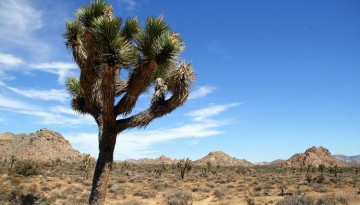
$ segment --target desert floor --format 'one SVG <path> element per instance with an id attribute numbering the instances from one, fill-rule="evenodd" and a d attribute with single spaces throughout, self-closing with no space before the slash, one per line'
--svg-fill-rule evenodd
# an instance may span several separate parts
<path id="1" fill-rule="evenodd" d="M 354 168 L 342 168 L 336 178 L 334 174 L 330 174 L 327 168 L 324 172 L 324 180 L 320 183 L 313 180 L 321 175 L 317 168 L 308 173 L 312 178 L 311 183 L 307 181 L 305 169 L 273 166 L 256 166 L 251 168 L 239 167 L 213 167 L 205 173 L 205 167 L 194 167 L 182 181 L 178 168 L 167 165 L 160 175 L 158 170 L 165 167 L 161 165 L 125 165 L 120 163 L 114 166 L 108 188 L 106 203 L 110 205 L 135 205 L 146 204 L 150 205 L 161 204 L 190 204 L 199 205 L 214 204 L 219 205 L 258 204 L 294 204 L 298 201 L 308 201 L 308 204 L 341 204 L 360 205 L 360 174 L 356 175 Z M 80 164 L 67 164 L 63 163 L 56 165 L 41 165 L 36 167 L 37 175 L 24 176 L 19 167 L 15 166 L 11 169 L 3 165 L 0 170 L 0 204 L 18 204 L 22 201 L 38 201 L 34 204 L 76 205 L 86 204 L 91 190 L 92 168 L 89 172 L 88 179 L 84 180 L 85 172 Z M 284 196 L 280 196 L 282 191 Z"/>

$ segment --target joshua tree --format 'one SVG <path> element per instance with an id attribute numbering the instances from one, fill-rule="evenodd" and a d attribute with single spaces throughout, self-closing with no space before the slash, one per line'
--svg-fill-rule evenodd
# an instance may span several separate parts
<path id="1" fill-rule="evenodd" d="M 306 174 L 309 174 L 312 167 L 312 166 L 313 165 L 309 164 L 308 163 L 307 168 Z"/>
<path id="2" fill-rule="evenodd" d="M 173 174 L 175 169 L 176 169 L 176 165 L 177 167 L 176 163 L 172 163 L 171 166 L 172 173 L 171 171 L 172 175 Z"/>
<path id="3" fill-rule="evenodd" d="M 337 174 L 339 173 L 339 169 L 337 165 L 335 165 L 333 169 L 333 172 L 336 179 L 338 176 Z"/>
<path id="4" fill-rule="evenodd" d="M 17 160 L 17 157 L 13 154 L 11 154 L 10 157 L 10 169 L 12 169 L 14 164 Z"/>
<path id="5" fill-rule="evenodd" d="M 61 166 L 61 159 L 60 158 L 56 158 L 56 159 L 51 161 L 53 169 L 54 168 L 55 168 L 59 166 L 60 164 Z"/>
<path id="6" fill-rule="evenodd" d="M 108 182 L 112 167 L 114 147 L 116 143 L 117 135 L 126 129 L 146 127 L 155 118 L 161 117 L 173 111 L 178 107 L 184 104 L 189 94 L 190 86 L 195 78 L 193 73 L 192 66 L 184 61 L 178 63 L 178 57 L 185 47 L 178 33 L 174 33 L 161 17 L 156 18 L 152 17 L 147 18 L 144 29 L 138 23 L 137 18 L 128 18 L 122 26 L 122 19 L 113 16 L 112 7 L 103 0 L 92 0 L 90 5 L 82 7 L 76 12 L 76 19 L 66 23 L 66 30 L 64 34 L 66 45 L 72 52 L 73 57 L 80 70 L 80 78 L 69 78 L 66 83 L 69 92 L 73 98 L 71 104 L 73 109 L 82 114 L 89 114 L 94 118 L 98 126 L 99 155 L 94 174 L 93 182 L 89 204 L 104 204 Z M 130 116 L 140 95 L 147 91 L 154 86 L 154 91 L 149 108 L 137 114 Z"/>
<path id="7" fill-rule="evenodd" d="M 159 175 L 157 176 L 161 176 L 164 171 L 166 171 L 166 167 L 164 163 L 161 164 L 155 167 L 154 171 Z"/>
<path id="8" fill-rule="evenodd" d="M 83 165 L 84 176 L 83 180 L 87 180 L 89 171 L 91 164 L 92 160 L 90 154 L 85 154 L 82 163 L 83 161 L 83 163 L 82 167 Z"/>
<path id="9" fill-rule="evenodd" d="M 355 170 L 356 175 L 358 175 L 359 169 L 360 168 L 356 167 Z"/>
<path id="10" fill-rule="evenodd" d="M 212 166 L 212 164 L 209 160 L 207 163 L 206 161 L 207 171 L 209 173 L 210 173 Z"/>
<path id="11" fill-rule="evenodd" d="M 189 173 L 189 172 L 193 167 L 191 160 L 188 157 L 185 161 L 184 159 L 180 160 L 177 164 L 177 168 L 178 167 L 180 171 L 181 179 L 184 179 L 185 172 Z"/>
<path id="12" fill-rule="evenodd" d="M 320 172 L 320 178 L 323 179 L 323 172 L 325 168 L 325 165 L 324 164 L 320 164 L 318 168 Z"/>
<path id="13" fill-rule="evenodd" d="M 125 161 L 119 164 L 120 168 L 120 170 L 121 174 L 125 174 L 125 171 L 129 169 L 131 165 L 128 161 L 125 160 Z"/>

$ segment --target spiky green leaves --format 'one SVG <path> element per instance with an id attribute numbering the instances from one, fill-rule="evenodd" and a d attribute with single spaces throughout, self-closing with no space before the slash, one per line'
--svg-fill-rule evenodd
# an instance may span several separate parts
<path id="1" fill-rule="evenodd" d="M 111 13 L 112 7 L 107 4 L 106 4 L 105 0 L 93 0 L 90 6 L 85 6 L 79 9 L 76 14 L 77 19 L 85 28 L 89 28 L 92 24 L 93 20 L 108 13 Z"/>
<path id="2" fill-rule="evenodd" d="M 168 85 L 168 89 L 172 92 L 177 92 L 181 90 L 186 90 L 187 92 L 195 79 L 195 77 L 191 63 L 187 63 L 184 61 L 182 61 L 179 66 L 175 69 L 173 69 L 171 74 L 166 79 L 166 81 Z"/>
<path id="3" fill-rule="evenodd" d="M 121 30 L 121 34 L 126 40 L 131 41 L 140 34 L 141 30 L 141 28 L 139 24 L 138 23 L 137 18 L 128 18 L 124 26 Z"/>
<path id="4" fill-rule="evenodd" d="M 81 25 L 78 21 L 70 21 L 66 22 L 66 30 L 64 34 L 63 35 L 67 41 L 66 40 L 66 45 L 69 49 L 70 48 L 77 45 L 84 31 Z"/>
<path id="5" fill-rule="evenodd" d="M 76 111 L 81 114 L 87 114 L 88 112 L 86 111 L 85 104 L 85 100 L 84 96 L 83 91 L 81 88 L 79 79 L 74 77 L 69 77 L 65 83 L 67 89 L 69 93 L 73 98 L 71 102 L 71 107 Z"/>
<path id="6" fill-rule="evenodd" d="M 82 96 L 83 94 L 83 92 L 81 88 L 79 79 L 75 77 L 70 77 L 66 80 L 65 84 L 67 89 L 69 93 L 72 97 Z"/>
<path id="7" fill-rule="evenodd" d="M 135 57 L 135 51 L 132 45 L 123 37 L 120 34 L 121 19 L 119 18 L 108 19 L 103 17 L 99 17 L 92 22 L 91 30 L 96 40 L 97 44 L 96 44 L 99 48 L 101 57 L 108 65 L 112 66 L 117 65 L 122 67 L 126 67 L 130 65 L 134 62 Z"/>
<path id="8" fill-rule="evenodd" d="M 164 22 L 162 17 L 155 18 L 153 17 L 149 17 L 146 22 L 145 28 L 143 32 L 138 39 L 138 48 L 140 52 L 145 56 L 143 57 L 153 60 L 155 60 L 157 64 L 161 67 L 166 67 L 170 65 L 177 57 L 180 53 L 184 47 L 183 43 L 177 34 L 172 33 L 168 25 Z"/>

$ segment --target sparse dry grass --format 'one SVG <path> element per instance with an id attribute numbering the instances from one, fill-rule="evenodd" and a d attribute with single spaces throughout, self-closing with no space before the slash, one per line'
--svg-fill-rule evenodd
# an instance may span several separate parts
<path id="1" fill-rule="evenodd" d="M 306 201 L 309 205 L 322 202 L 329 204 L 358 205 L 360 200 L 360 175 L 356 175 L 351 169 L 346 169 L 336 178 L 328 172 L 324 173 L 325 178 L 322 183 L 312 182 L 307 181 L 305 172 L 285 170 L 269 166 L 258 166 L 248 169 L 237 167 L 223 167 L 205 175 L 201 171 L 201 167 L 195 167 L 182 181 L 178 172 L 168 168 L 160 175 L 154 172 L 152 165 L 140 165 L 121 170 L 116 167 L 113 171 L 108 188 L 107 204 L 141 205 L 146 204 L 187 204 L 202 205 L 210 204 L 221 205 L 256 204 L 293 204 L 299 201 Z M 42 200 L 42 204 L 87 204 L 91 186 L 91 173 L 88 180 L 83 181 L 83 175 L 78 164 L 67 164 L 60 167 L 41 166 L 41 175 L 24 176 L 0 166 L 0 204 L 15 204 L 22 200 Z M 318 172 L 311 173 L 313 178 L 318 177 Z"/>

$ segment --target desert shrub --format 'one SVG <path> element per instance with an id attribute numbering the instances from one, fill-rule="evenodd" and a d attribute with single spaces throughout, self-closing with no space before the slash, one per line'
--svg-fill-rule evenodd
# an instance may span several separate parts
<path id="1" fill-rule="evenodd" d="M 125 193 L 125 188 L 123 186 L 117 185 L 111 185 L 109 189 L 109 192 L 112 193 L 113 193 L 117 195 L 124 195 Z"/>
<path id="2" fill-rule="evenodd" d="M 215 189 L 214 192 L 214 196 L 218 198 L 222 198 L 225 194 L 223 190 L 221 189 Z"/>
<path id="3" fill-rule="evenodd" d="M 192 195 L 190 193 L 182 191 L 178 191 L 174 193 L 167 196 L 166 199 L 166 204 L 169 205 L 191 205 L 193 201 L 192 199 Z"/>
<path id="4" fill-rule="evenodd" d="M 277 205 L 331 205 L 344 204 L 348 204 L 348 200 L 347 199 L 343 197 L 329 196 L 324 196 L 320 198 L 312 198 L 308 196 L 296 196 L 296 195 L 289 198 L 285 198 L 277 203 Z"/>
<path id="5" fill-rule="evenodd" d="M 156 196 L 156 192 L 152 191 L 135 191 L 133 194 L 133 196 L 140 196 L 145 199 L 152 198 Z"/>
<path id="6" fill-rule="evenodd" d="M 5 188 L 4 187 L 0 189 L 0 202 L 2 203 L 15 204 L 19 204 L 20 202 L 19 195 L 21 195 L 22 194 L 18 191 L 9 191 Z"/>
<path id="7" fill-rule="evenodd" d="M 324 186 L 319 184 L 315 184 L 313 187 L 314 191 L 318 192 L 323 193 L 327 192 L 327 188 Z"/>
<path id="8" fill-rule="evenodd" d="M 27 177 L 27 176 L 38 175 L 40 172 L 37 164 L 31 161 L 25 160 L 27 161 L 22 161 L 17 163 L 15 166 L 15 171 L 16 173 Z"/>
<path id="9" fill-rule="evenodd" d="M 31 196 L 34 200 L 34 203 L 32 204 L 37 205 L 49 205 L 51 204 L 50 200 L 44 197 L 40 196 L 36 196 L 30 195 L 29 194 L 25 196 L 23 201 L 22 200 L 22 204 L 27 204 L 24 202 L 26 198 L 26 197 L 31 198 Z"/>
<path id="10" fill-rule="evenodd" d="M 254 188 L 255 193 L 256 192 L 260 192 L 262 189 L 262 187 L 260 186 L 258 186 Z"/>
<path id="11" fill-rule="evenodd" d="M 190 189 L 194 192 L 209 192 L 212 190 L 210 188 L 206 187 L 193 187 Z"/>
<path id="12" fill-rule="evenodd" d="M 124 202 L 119 205 L 142 205 L 145 203 L 138 201 L 137 201 L 131 200 L 133 201 Z"/>
<path id="13" fill-rule="evenodd" d="M 8 192 L 6 195 L 0 194 L 0 200 L 1 204 L 18 205 L 18 204 L 25 205 L 49 205 L 52 203 L 48 199 L 42 196 L 39 196 L 31 194 L 23 195 L 21 192 L 12 190 L 14 191 Z"/>
<path id="14" fill-rule="evenodd" d="M 255 205 L 255 203 L 254 199 L 250 198 L 249 198 L 246 200 L 247 204 L 248 205 Z"/>
<path id="15" fill-rule="evenodd" d="M 285 198 L 279 201 L 276 205 L 315 205 L 315 203 L 313 199 L 311 197 L 307 196 L 296 196 L 296 195 L 294 196 Z"/>

